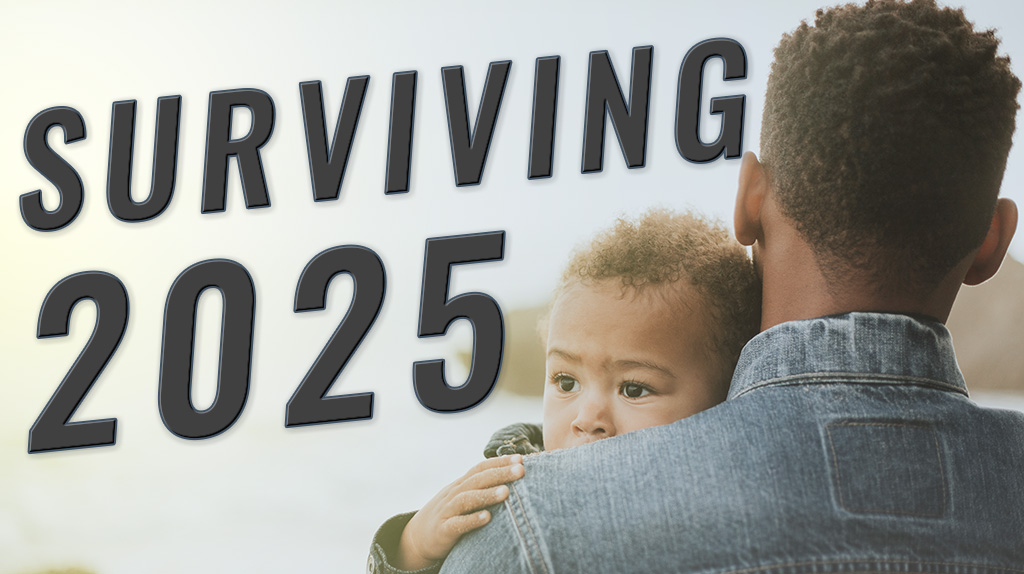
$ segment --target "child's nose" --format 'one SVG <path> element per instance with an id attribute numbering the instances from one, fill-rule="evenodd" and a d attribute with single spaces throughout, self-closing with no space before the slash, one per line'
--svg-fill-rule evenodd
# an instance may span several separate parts
<path id="1" fill-rule="evenodd" d="M 604 398 L 596 396 L 582 397 L 576 417 L 572 425 L 572 430 L 576 436 L 589 440 L 595 440 L 615 436 L 616 430 L 610 412 L 610 407 Z"/>

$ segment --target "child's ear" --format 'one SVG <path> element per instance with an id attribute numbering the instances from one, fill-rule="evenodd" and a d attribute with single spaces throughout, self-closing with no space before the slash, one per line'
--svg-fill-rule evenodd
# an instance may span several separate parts
<path id="1" fill-rule="evenodd" d="M 1007 198 L 999 198 L 996 205 L 996 209 L 988 232 L 971 265 L 963 281 L 967 285 L 977 285 L 992 277 L 1000 267 L 1016 229 L 1018 218 L 1017 208 L 1014 202 Z"/>
<path id="2" fill-rule="evenodd" d="M 742 159 L 734 215 L 734 226 L 736 239 L 745 246 L 750 246 L 760 239 L 763 241 L 763 230 L 761 222 L 761 211 L 768 188 L 768 179 L 763 167 L 752 152 L 746 152 Z"/>

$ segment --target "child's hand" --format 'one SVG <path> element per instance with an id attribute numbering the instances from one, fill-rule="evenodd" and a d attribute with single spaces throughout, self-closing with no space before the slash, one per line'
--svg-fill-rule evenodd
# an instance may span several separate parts
<path id="1" fill-rule="evenodd" d="M 481 509 L 504 501 L 509 496 L 509 488 L 505 484 L 521 478 L 524 474 L 521 454 L 488 459 L 476 465 L 462 477 L 445 487 L 420 510 L 416 513 L 403 530 L 399 547 L 399 568 L 410 570 L 420 569 L 446 557 L 460 537 L 465 533 L 485 525 L 490 519 L 490 512 Z"/>

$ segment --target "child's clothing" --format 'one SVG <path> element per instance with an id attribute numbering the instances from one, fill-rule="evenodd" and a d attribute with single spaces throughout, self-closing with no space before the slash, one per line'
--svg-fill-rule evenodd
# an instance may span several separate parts
<path id="1" fill-rule="evenodd" d="M 493 434 L 484 451 L 485 458 L 514 454 L 533 454 L 544 450 L 542 427 L 538 424 L 524 423 L 517 423 L 503 428 Z"/>
<path id="2" fill-rule="evenodd" d="M 376 532 L 372 542 L 366 570 L 367 574 L 436 574 L 441 568 L 443 561 L 438 561 L 423 569 L 411 571 L 398 569 L 391 564 L 398 554 L 399 544 L 403 530 L 416 512 L 412 511 L 407 513 L 397 515 L 387 520 Z"/>

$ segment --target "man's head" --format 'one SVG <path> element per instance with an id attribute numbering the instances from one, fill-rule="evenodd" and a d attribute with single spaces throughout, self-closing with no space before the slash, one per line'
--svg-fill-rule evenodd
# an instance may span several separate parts
<path id="1" fill-rule="evenodd" d="M 725 229 L 692 215 L 653 211 L 635 221 L 623 220 L 575 253 L 561 280 L 546 326 L 546 379 L 544 398 L 544 442 L 547 449 L 565 448 L 660 424 L 666 424 L 714 406 L 724 400 L 740 349 L 758 330 L 760 286 L 745 250 L 729 238 Z"/>
<path id="2" fill-rule="evenodd" d="M 835 290 L 855 275 L 880 293 L 926 296 L 983 245 L 996 212 L 997 198 L 1014 129 L 1020 80 L 1011 72 L 1009 59 L 997 54 L 999 41 L 993 31 L 976 32 L 961 11 L 937 7 L 933 0 L 915 0 L 911 2 L 869 1 L 865 6 L 847 5 L 818 11 L 813 27 L 803 22 L 793 33 L 785 35 L 777 48 L 768 84 L 761 134 L 761 160 L 770 199 L 808 245 L 823 276 Z M 738 203 L 737 233 L 744 234 L 741 210 Z"/>

